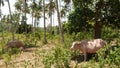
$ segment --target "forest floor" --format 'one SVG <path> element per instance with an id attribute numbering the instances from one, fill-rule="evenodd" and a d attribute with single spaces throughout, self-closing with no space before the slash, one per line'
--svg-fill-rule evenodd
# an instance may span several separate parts
<path id="1" fill-rule="evenodd" d="M 56 43 L 54 42 L 48 42 L 48 43 L 44 45 L 43 43 L 39 42 L 38 41 L 37 46 L 35 46 L 27 48 L 23 51 L 17 54 L 13 54 L 10 58 L 11 58 L 10 60 L 9 57 L 4 56 L 3 58 L 0 58 L 0 68 L 45 68 L 44 63 L 43 65 L 43 60 L 44 56 L 42 55 L 46 55 L 49 54 L 50 51 L 56 47 Z M 70 62 L 70 68 L 75 68 L 76 67 L 76 63 L 79 67 L 84 67 L 85 66 L 86 68 L 86 64 L 89 64 L 89 62 L 83 62 L 83 61 L 79 63 L 76 62 L 78 61 L 72 60 Z M 95 62 L 94 64 L 98 66 L 97 62 L 96 64 Z M 54 68 L 54 66 L 51 66 L 51 68 Z"/>
<path id="2" fill-rule="evenodd" d="M 5 61 L 7 61 L 6 58 L 4 58 L 0 59 L 0 68 L 7 68 L 5 67 L 12 68 L 25 68 L 25 67 L 29 68 L 33 68 L 32 65 L 35 67 L 34 65 L 36 65 L 35 62 L 36 64 L 35 60 L 38 58 L 44 57 L 43 56 L 42 57 L 43 53 L 40 54 L 40 56 L 36 56 L 35 53 L 38 51 L 43 51 L 41 50 L 48 51 L 53 48 L 54 44 L 48 43 L 48 44 L 41 46 L 38 45 L 38 46 L 27 48 L 23 51 L 21 53 L 12 55 L 10 60 L 7 64 L 7 67 Z M 40 63 L 39 64 L 40 67 L 37 68 L 44 68 L 44 66 L 42 62 L 42 59 L 38 59 L 40 60 L 36 63 Z M 31 66 L 26 66 L 26 65 L 30 65 Z"/>
<path id="3" fill-rule="evenodd" d="M 45 45 L 40 42 L 39 43 L 38 41 L 37 46 L 35 46 L 27 48 L 23 51 L 17 54 L 13 54 L 10 58 L 12 59 L 8 60 L 9 57 L 4 56 L 3 58 L 0 58 L 0 68 L 45 68 L 44 63 L 43 65 L 43 60 L 44 56 L 42 55 L 46 55 L 49 54 L 50 51 L 56 47 L 56 43 L 54 42 L 49 42 L 46 44 Z M 85 67 L 89 68 L 89 67 L 86 66 L 90 66 L 90 68 L 94 68 L 98 68 L 97 67 L 99 68 L 99 65 L 97 62 L 86 61 L 88 62 L 81 61 L 81 58 L 79 59 L 80 61 L 78 64 L 77 61 L 73 60 L 70 61 L 70 66 L 69 64 L 70 68 L 75 68 L 77 63 L 78 68 L 85 68 Z M 54 68 L 54 66 L 51 66 L 51 68 Z"/>
<path id="4" fill-rule="evenodd" d="M 51 48 L 52 50 L 55 46 L 55 44 L 49 43 L 48 44 L 41 46 L 39 46 L 27 48 L 23 51 L 20 53 L 12 55 L 11 59 L 8 63 L 7 61 L 7 66 L 5 62 L 6 60 L 6 58 L 4 58 L 0 59 L 0 68 L 44 68 L 44 64 L 42 63 L 42 59 L 39 59 L 44 57 L 42 55 L 50 51 L 51 51 Z M 75 61 L 71 61 L 70 63 L 70 67 L 73 68 L 75 67 L 76 63 Z M 40 51 L 44 51 L 44 52 L 40 54 L 39 55 L 39 56 L 35 54 L 38 50 L 39 52 L 40 53 Z M 84 65 L 82 64 L 86 62 L 83 62 L 78 65 L 82 65 L 80 64 Z M 53 67 L 51 66 L 51 68 L 55 68 Z"/>

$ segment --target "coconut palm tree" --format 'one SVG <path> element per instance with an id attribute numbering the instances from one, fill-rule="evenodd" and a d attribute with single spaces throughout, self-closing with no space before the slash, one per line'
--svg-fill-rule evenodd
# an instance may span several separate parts
<path id="1" fill-rule="evenodd" d="M 61 38 L 61 42 L 64 42 L 64 38 L 62 28 L 60 17 L 60 13 L 58 4 L 58 0 L 56 0 L 56 7 L 58 20 L 59 27 L 59 31 Z"/>
<path id="2" fill-rule="evenodd" d="M 32 3 L 30 4 L 30 8 L 32 16 L 32 28 L 33 26 L 33 20 L 34 14 L 34 10 L 36 6 L 35 0 L 32 0 Z"/>
<path id="3" fill-rule="evenodd" d="M 22 14 L 21 18 L 22 17 L 21 19 L 24 20 L 21 22 L 25 25 L 24 26 L 28 25 L 27 24 L 27 19 L 26 14 L 30 12 L 29 11 L 28 4 L 27 5 L 28 0 L 17 0 L 15 4 L 15 9 L 21 13 L 19 14 Z M 27 28 L 25 27 L 25 32 L 26 34 L 27 32 Z"/>
<path id="4" fill-rule="evenodd" d="M 12 25 L 12 20 L 11 9 L 9 0 L 7 0 L 9 8 L 10 18 L 10 20 L 9 20 Z M 12 40 L 14 40 L 14 33 L 13 24 L 12 27 Z"/>
<path id="5" fill-rule="evenodd" d="M 46 44 L 47 43 L 46 36 L 46 27 L 45 14 L 45 0 L 43 0 L 43 9 L 44 21 L 44 43 Z"/>
<path id="6" fill-rule="evenodd" d="M 0 0 L 0 19 L 1 27 L 3 27 L 2 24 L 1 20 L 2 16 L 1 17 L 2 13 L 1 10 L 1 6 L 4 6 L 4 4 L 3 0 Z M 4 30 L 2 28 L 2 38 L 4 41 L 4 35 L 3 37 L 4 31 L 3 33 Z"/>
<path id="7" fill-rule="evenodd" d="M 25 29 L 25 33 L 27 33 L 27 26 L 26 28 L 27 20 L 26 14 L 27 12 L 27 0 L 24 0 L 24 17 L 25 17 L 24 21 Z M 26 38 L 27 40 L 27 37 Z"/>
<path id="8" fill-rule="evenodd" d="M 21 25 L 25 26 L 24 27 L 23 33 L 24 31 L 25 33 L 26 39 L 27 41 L 27 31 L 28 33 L 27 28 L 27 16 L 26 16 L 28 12 L 29 14 L 28 2 L 27 4 L 28 0 L 17 0 L 15 4 L 15 9 L 20 12 L 21 16 L 20 14 L 21 18 Z"/>
<path id="9" fill-rule="evenodd" d="M 32 0 L 32 3 L 30 5 L 30 10 L 32 17 L 32 25 L 34 28 L 34 36 L 35 38 L 36 28 L 38 26 L 38 22 L 41 17 L 42 5 L 41 6 L 42 2 L 43 1 L 39 0 L 39 2 L 38 2 L 34 0 Z M 34 26 L 33 25 L 34 22 Z M 33 20 L 34 18 L 34 21 Z"/>
<path id="10" fill-rule="evenodd" d="M 66 16 L 67 12 L 69 12 L 71 9 L 71 0 L 61 0 L 64 2 L 64 6 L 63 4 L 62 8 L 60 12 L 61 12 L 61 17 L 62 17 Z"/>
<path id="11" fill-rule="evenodd" d="M 46 4 L 47 10 L 48 8 L 48 13 L 50 20 L 50 33 L 51 35 L 53 30 L 52 29 L 52 21 L 53 23 L 52 19 L 53 19 L 52 15 L 54 14 L 55 10 L 55 6 L 56 8 L 55 3 L 53 0 L 49 0 L 49 2 L 50 3 Z"/>
<path id="12" fill-rule="evenodd" d="M 4 6 L 4 4 L 3 0 L 0 0 L 0 18 L 1 16 L 1 6 Z"/>

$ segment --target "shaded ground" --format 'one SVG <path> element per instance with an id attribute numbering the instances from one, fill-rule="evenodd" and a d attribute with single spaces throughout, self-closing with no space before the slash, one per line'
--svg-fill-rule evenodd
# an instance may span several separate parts
<path id="1" fill-rule="evenodd" d="M 76 61 L 79 63 L 84 62 L 84 57 L 81 53 L 80 55 L 73 56 L 71 59 L 71 60 Z M 85 61 L 90 61 L 91 59 L 95 59 L 97 61 L 97 57 L 98 56 L 94 56 L 97 54 L 87 54 L 87 60 Z M 96 58 L 95 58 L 95 57 L 96 57 Z"/>

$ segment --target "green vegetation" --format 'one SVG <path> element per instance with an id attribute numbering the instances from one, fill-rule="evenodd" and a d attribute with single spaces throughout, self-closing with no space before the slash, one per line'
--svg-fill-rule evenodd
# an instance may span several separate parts
<path id="1" fill-rule="evenodd" d="M 6 1 L 2 0 L 0 0 L 0 68 L 10 68 L 62 68 L 120 68 L 120 15 L 120 0 L 67 0 L 16 0 L 14 6 L 16 11 L 12 12 L 11 11 L 11 4 L 12 0 L 11 1 L 7 0 Z M 70 48 L 72 44 L 73 41 L 79 41 L 87 39 L 97 39 L 95 38 L 100 38 L 106 41 L 107 42 L 106 46 L 98 51 L 96 55 L 92 54 L 92 56 L 88 56 L 88 60 L 84 62 L 83 60 L 83 56 L 80 51 L 71 51 Z M 25 50 L 21 50 L 20 48 L 11 48 L 7 49 L 7 42 L 12 40 L 12 41 L 17 40 L 18 40 L 22 41 L 25 45 Z M 4 15 L 1 8 L 2 6 L 6 5 L 5 1 L 8 5 L 9 14 L 8 15 Z M 28 15 L 32 18 L 30 24 L 27 24 L 27 19 L 28 21 L 27 15 Z M 54 21 L 55 16 L 56 17 L 57 17 L 58 22 Z M 40 21 L 42 17 L 45 21 L 41 22 Z M 46 26 L 46 22 L 47 24 L 49 19 L 49 24 L 50 25 Z M 55 26 L 52 25 L 56 23 L 59 25 Z M 38 26 L 42 24 L 45 26 L 41 27 Z"/>
<path id="2" fill-rule="evenodd" d="M 32 52 L 35 54 L 33 56 L 37 58 L 33 60 L 31 60 L 35 62 L 23 61 L 24 63 L 25 64 L 20 66 L 27 67 L 32 65 L 33 68 L 38 67 L 39 67 L 40 63 L 46 68 L 55 67 L 59 68 L 63 67 L 62 68 L 80 67 L 96 67 L 94 68 L 101 67 L 114 67 L 119 68 L 120 58 L 119 59 L 120 53 L 119 54 L 120 47 L 119 38 L 120 34 L 117 32 L 116 34 L 115 30 L 111 29 L 112 28 L 105 27 L 105 29 L 103 29 L 102 37 L 108 42 L 110 42 L 106 45 L 109 45 L 105 48 L 100 50 L 97 55 L 91 58 L 93 58 L 86 62 L 80 62 L 78 61 L 83 61 L 83 58 L 79 57 L 75 57 L 75 56 L 79 56 L 81 54 L 78 52 L 72 52 L 70 49 L 72 42 L 76 40 L 91 39 L 93 34 L 91 31 L 86 34 L 86 32 L 80 32 L 75 35 L 74 33 L 71 35 L 70 35 L 66 33 L 64 35 L 65 39 L 65 43 L 60 43 L 60 39 L 58 35 L 51 35 L 51 37 L 48 33 L 47 36 L 48 42 L 45 46 L 41 40 L 43 40 L 43 35 L 45 35 L 41 32 L 42 33 L 36 33 L 39 35 L 36 35 L 36 46 L 40 46 L 41 47 Z M 10 61 L 13 60 L 13 56 L 16 56 L 13 54 L 19 55 L 19 53 L 21 53 L 18 49 L 14 48 L 9 50 L 8 52 L 4 52 L 3 48 L 4 50 L 6 42 L 1 41 L 1 49 L 0 54 L 2 59 L 3 57 L 5 60 L 6 65 L 9 65 Z M 32 46 L 35 46 L 35 43 L 32 38 L 33 38 L 33 34 L 29 34 L 30 37 L 28 37 L 29 39 L 25 41 L 25 35 L 20 34 L 19 37 L 23 37 L 19 39 L 23 40 L 25 42 L 28 48 Z M 112 41 L 116 41 L 114 40 L 118 41 L 116 42 L 118 46 L 118 47 L 113 50 L 109 50 L 107 54 L 105 52 L 111 44 Z M 10 38 L 10 34 L 4 38 L 7 40 L 8 39 Z M 18 37 L 17 33 L 16 35 L 15 33 L 16 38 Z M 41 42 L 41 44 L 38 44 L 38 42 Z M 76 60 L 72 60 L 73 57 Z M 104 58 L 105 56 L 106 54 L 106 58 Z M 97 60 L 95 59 L 94 58 L 97 58 Z M 40 38 L 37 37 L 40 36 Z M 8 38 L 6 37 L 8 36 Z M 73 66 L 72 64 L 73 62 Z M 94 63 L 94 66 L 93 65 Z"/>
<path id="3" fill-rule="evenodd" d="M 99 50 L 97 54 L 95 55 L 97 56 L 91 57 L 93 58 L 88 61 L 86 62 L 88 63 L 83 63 L 79 62 L 79 61 L 83 61 L 83 58 L 80 58 L 79 55 L 80 55 L 79 52 L 71 52 L 70 49 L 70 45 L 71 47 L 70 41 L 72 44 L 72 41 L 77 40 L 87 39 L 91 39 L 91 35 L 92 35 L 91 33 L 87 34 L 84 38 L 85 33 L 84 35 L 83 31 L 82 33 L 78 33 L 75 37 L 72 33 L 72 35 L 67 35 L 67 34 L 65 35 L 66 39 L 66 43 L 60 45 L 56 45 L 55 50 L 54 48 L 51 52 L 47 52 L 50 54 L 48 55 L 47 53 L 46 57 L 45 55 L 43 61 L 46 66 L 46 68 L 51 68 L 49 67 L 54 66 L 59 68 L 63 67 L 61 68 L 70 68 L 71 65 L 70 65 L 72 57 L 79 56 L 75 58 L 74 57 L 75 61 L 78 61 L 74 66 L 79 68 L 80 67 L 86 68 L 86 67 L 90 68 L 88 67 L 93 67 L 95 68 L 100 67 L 98 68 L 104 67 L 102 68 L 107 67 L 114 67 L 119 68 L 120 66 L 119 67 L 120 60 L 119 55 L 120 57 L 119 49 L 120 51 L 120 44 L 118 38 L 119 40 L 119 36 L 120 34 L 119 34 L 115 32 L 112 31 L 115 31 L 109 28 L 110 31 L 107 30 L 109 29 L 104 29 L 102 30 L 106 32 L 108 31 L 111 35 L 104 33 L 102 34 L 105 40 L 106 38 L 106 40 L 112 38 L 112 40 L 108 40 L 107 42 L 113 42 L 111 41 L 115 40 L 118 42 L 116 43 L 117 45 L 118 46 L 113 49 L 107 49 L 113 44 L 109 43 L 108 43 L 106 47 L 103 49 Z M 112 34 L 117 35 L 117 37 L 113 36 L 112 35 Z M 79 36 L 81 37 L 77 39 L 78 36 Z M 106 37 L 107 35 L 107 39 Z M 106 52 L 107 50 L 107 54 Z M 81 65 L 82 64 L 84 65 Z"/>

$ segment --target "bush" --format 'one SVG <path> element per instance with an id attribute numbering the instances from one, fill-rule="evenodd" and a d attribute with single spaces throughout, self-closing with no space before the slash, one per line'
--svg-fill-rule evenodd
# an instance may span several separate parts
<path id="1" fill-rule="evenodd" d="M 93 34 L 91 30 L 90 32 L 79 32 L 75 35 L 76 34 L 72 34 L 74 35 L 74 40 L 78 40 L 89 39 L 93 38 Z"/>
<path id="2" fill-rule="evenodd" d="M 16 29 L 16 33 L 19 33 L 20 34 L 25 32 L 28 33 L 29 33 L 33 30 L 31 30 L 32 26 L 27 24 L 22 24 L 24 23 L 20 24 L 17 30 Z M 28 32 L 26 32 L 26 31 L 27 31 Z"/>
<path id="3" fill-rule="evenodd" d="M 113 40 L 114 38 L 118 38 L 120 35 L 120 33 L 116 31 L 116 30 L 109 27 L 104 27 L 104 28 L 102 32 L 102 38 L 109 42 Z"/>
<path id="4" fill-rule="evenodd" d="M 100 66 L 104 66 L 108 64 L 110 66 L 114 65 L 115 66 L 120 66 L 119 63 L 120 65 L 120 46 L 112 47 L 111 49 L 111 46 L 107 45 L 109 46 L 107 46 L 103 49 L 99 50 L 98 54 L 97 52 L 98 58 L 98 59 Z"/>
<path id="5" fill-rule="evenodd" d="M 70 68 L 69 65 L 69 64 L 71 57 L 71 51 L 70 53 L 69 49 L 64 48 L 59 45 L 56 46 L 59 46 L 55 48 L 50 54 L 50 51 L 48 56 L 48 54 L 45 56 L 44 57 L 43 62 L 46 68 L 50 68 L 52 65 L 56 68 Z M 65 46 L 66 46 L 66 45 L 65 44 Z"/>
<path id="6" fill-rule="evenodd" d="M 21 50 L 17 48 L 9 48 L 7 52 L 9 55 L 16 54 L 20 52 Z"/>

